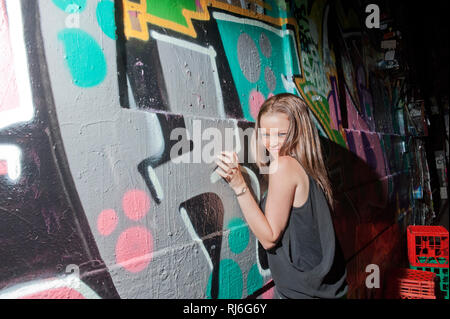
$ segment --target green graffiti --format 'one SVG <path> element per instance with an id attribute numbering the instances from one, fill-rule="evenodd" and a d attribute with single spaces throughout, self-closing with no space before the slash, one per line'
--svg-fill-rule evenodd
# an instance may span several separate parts
<path id="1" fill-rule="evenodd" d="M 62 10 L 66 12 L 71 14 L 80 12 L 84 10 L 86 6 L 86 0 L 52 0 L 54 4 Z"/>
<path id="2" fill-rule="evenodd" d="M 256 264 L 254 264 L 251 268 L 247 276 L 247 294 L 250 295 L 252 294 L 263 286 L 263 278 L 260 274 L 258 268 Z"/>
<path id="3" fill-rule="evenodd" d="M 100 1 L 97 6 L 96 13 L 97 21 L 100 27 L 105 34 L 112 39 L 116 39 L 115 11 L 114 5 L 113 1 L 105 0 Z"/>
<path id="4" fill-rule="evenodd" d="M 295 41 L 292 34 L 280 30 L 264 28 L 264 23 L 255 23 L 255 25 L 244 24 L 244 20 L 229 21 L 225 18 L 222 20 L 216 19 L 222 41 L 235 85 L 237 89 L 242 107 L 244 118 L 249 121 L 255 121 L 254 116 L 258 111 L 259 101 L 263 101 L 268 98 L 270 94 L 276 94 L 284 92 L 295 93 L 292 81 L 293 75 L 301 74 L 297 53 L 295 49 Z M 293 86 L 285 87 L 282 80 L 283 78 Z"/>
<path id="5" fill-rule="evenodd" d="M 327 68 L 325 66 L 322 62 L 317 51 L 317 46 L 310 46 L 311 52 L 310 54 L 302 54 L 303 67 L 304 75 L 307 80 L 305 84 L 305 93 L 310 90 L 315 92 L 317 98 L 326 99 L 327 94 L 331 91 L 331 86 L 328 77 L 326 73 Z"/>
<path id="6" fill-rule="evenodd" d="M 320 36 L 321 32 L 318 28 L 321 24 L 322 14 L 325 8 L 326 1 L 319 1 L 312 4 L 306 0 L 294 2 L 301 14 L 298 18 L 298 23 L 300 30 L 300 36 L 299 34 L 303 71 L 302 69 L 304 81 L 300 84 L 302 96 L 313 111 L 320 123 L 327 130 L 327 137 L 342 146 L 347 147 L 345 139 L 340 131 L 331 128 L 330 107 L 328 97 L 332 89 L 329 74 L 333 74 L 335 68 L 333 60 L 327 55 L 322 56 L 320 48 L 329 40 Z"/>
<path id="7" fill-rule="evenodd" d="M 147 0 L 147 13 L 158 17 L 167 20 L 171 21 L 184 26 L 188 26 L 186 20 L 182 13 L 183 9 L 196 12 L 196 0 L 185 0 L 171 1 L 151 0 Z"/>
<path id="8" fill-rule="evenodd" d="M 322 124 L 331 123 L 329 112 L 329 105 L 328 100 L 321 99 L 319 100 L 314 100 L 307 95 L 303 97 L 311 109 L 311 106 L 317 110 L 316 116 Z M 339 130 L 331 129 L 328 124 L 329 134 L 328 138 L 332 140 L 341 146 L 347 148 L 346 142 L 343 136 Z"/>
<path id="9" fill-rule="evenodd" d="M 79 29 L 71 29 L 64 29 L 58 33 L 58 39 L 63 43 L 65 51 L 65 55 L 64 57 L 73 79 L 75 85 L 86 88 L 94 86 L 102 82 L 105 78 L 107 69 L 104 55 L 101 48 L 91 36 L 85 32 Z"/>
<path id="10" fill-rule="evenodd" d="M 228 228 L 230 232 L 229 237 L 229 245 L 230 249 L 233 253 L 238 254 L 244 251 L 248 244 L 249 240 L 249 232 L 248 227 L 243 219 L 237 218 L 233 218 L 229 223 L 227 228 Z"/>
<path id="11" fill-rule="evenodd" d="M 243 288 L 243 281 L 241 269 L 237 263 L 230 259 L 221 260 L 219 267 L 218 294 L 218 299 L 238 299 L 242 298 Z M 212 299 L 211 295 L 212 273 L 211 274 L 208 281 L 206 295 L 208 299 Z"/>

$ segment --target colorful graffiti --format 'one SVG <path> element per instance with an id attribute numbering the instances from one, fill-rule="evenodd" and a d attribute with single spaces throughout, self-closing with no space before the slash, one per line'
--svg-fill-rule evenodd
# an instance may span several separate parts
<path id="1" fill-rule="evenodd" d="M 344 14 L 340 2 L 318 1 L 200 0 L 160 1 L 147 0 L 99 1 L 17 1 L 16 5 L 0 0 L 0 52 L 7 58 L 0 61 L 0 192 L 8 195 L 0 199 L 0 224 L 2 228 L 0 244 L 0 297 L 101 298 L 271 298 L 273 284 L 264 251 L 246 224 L 231 190 L 213 173 L 214 163 L 204 164 L 196 157 L 208 127 L 233 132 L 238 154 L 247 154 L 251 144 L 238 133 L 252 128 L 261 104 L 274 93 L 290 92 L 303 98 L 307 103 L 322 139 L 336 196 L 334 222 L 347 262 L 350 286 L 349 297 L 364 297 L 365 266 L 373 263 L 388 267 L 391 261 L 385 259 L 396 250 L 397 217 L 410 210 L 408 165 L 405 161 L 405 136 L 386 128 L 398 127 L 391 115 L 393 86 L 371 69 L 370 42 L 351 38 L 363 36 Z M 258 201 L 267 188 L 255 165 L 246 158 L 241 169 Z M 79 266 L 78 278 L 64 269 L 71 265 Z M 171 158 L 171 149 L 176 144 L 182 146 L 176 158 Z M 13 32 L 24 36 L 11 38 Z"/>
<path id="2" fill-rule="evenodd" d="M 64 150 L 53 124 L 55 120 L 51 106 L 50 89 L 45 85 L 48 81 L 46 72 L 39 69 L 40 61 L 43 57 L 42 51 L 34 50 L 34 54 L 29 55 L 28 47 L 36 48 L 43 47 L 39 40 L 28 36 L 39 28 L 38 19 L 25 17 L 24 12 L 37 12 L 35 4 L 1 0 L 0 5 L 0 37 L 3 57 L 0 63 L 1 69 L 2 90 L 0 97 L 0 159 L 2 166 L 0 177 L 0 217 L 1 221 L 0 238 L 1 273 L 0 278 L 0 298 L 44 298 L 53 297 L 76 298 L 118 298 L 117 292 L 101 258 L 75 191 L 70 183 L 70 171 L 64 165 Z"/>

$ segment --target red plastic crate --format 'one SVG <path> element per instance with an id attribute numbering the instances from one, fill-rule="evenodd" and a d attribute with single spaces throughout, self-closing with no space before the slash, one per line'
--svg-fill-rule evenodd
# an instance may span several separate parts
<path id="1" fill-rule="evenodd" d="M 449 233 L 447 229 L 441 226 L 414 226 L 412 225 L 407 227 L 408 257 L 411 266 L 420 267 L 438 267 L 445 268 L 449 267 Z"/>
<path id="2" fill-rule="evenodd" d="M 436 299 L 435 295 L 434 290 L 425 290 L 421 288 L 402 287 L 399 293 L 399 297 L 402 299 Z"/>
<path id="3" fill-rule="evenodd" d="M 400 268 L 392 272 L 392 276 L 391 278 L 399 282 L 403 285 L 419 285 L 417 284 L 425 285 L 429 285 L 430 287 L 434 287 L 434 281 L 436 277 L 435 273 L 428 271 L 417 270 L 406 268 Z"/>
<path id="4" fill-rule="evenodd" d="M 390 274 L 388 282 L 387 298 L 400 299 L 436 299 L 435 288 L 436 287 L 435 283 L 436 275 L 432 272 L 401 268 L 402 269 L 397 269 Z"/>

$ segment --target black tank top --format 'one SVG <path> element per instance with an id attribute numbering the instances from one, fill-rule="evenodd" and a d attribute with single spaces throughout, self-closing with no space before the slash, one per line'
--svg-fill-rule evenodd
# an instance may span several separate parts
<path id="1" fill-rule="evenodd" d="M 268 264 L 278 293 L 285 298 L 299 299 L 312 298 L 342 298 L 347 292 L 345 261 L 336 238 L 329 208 L 323 192 L 314 179 L 308 176 L 309 184 L 308 198 L 301 207 L 292 207 L 287 226 L 280 240 L 274 248 L 267 251 Z M 260 207 L 264 212 L 267 197 L 263 196 Z"/>

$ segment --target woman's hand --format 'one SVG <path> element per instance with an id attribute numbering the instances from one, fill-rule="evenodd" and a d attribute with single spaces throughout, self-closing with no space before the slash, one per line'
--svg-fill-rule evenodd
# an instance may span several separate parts
<path id="1" fill-rule="evenodd" d="M 246 184 L 244 179 L 241 173 L 240 166 L 238 160 L 237 154 L 234 152 L 230 152 L 222 151 L 220 155 L 217 156 L 215 162 L 218 166 L 216 172 L 228 182 L 230 186 L 234 191 L 236 193 L 240 192 Z"/>

